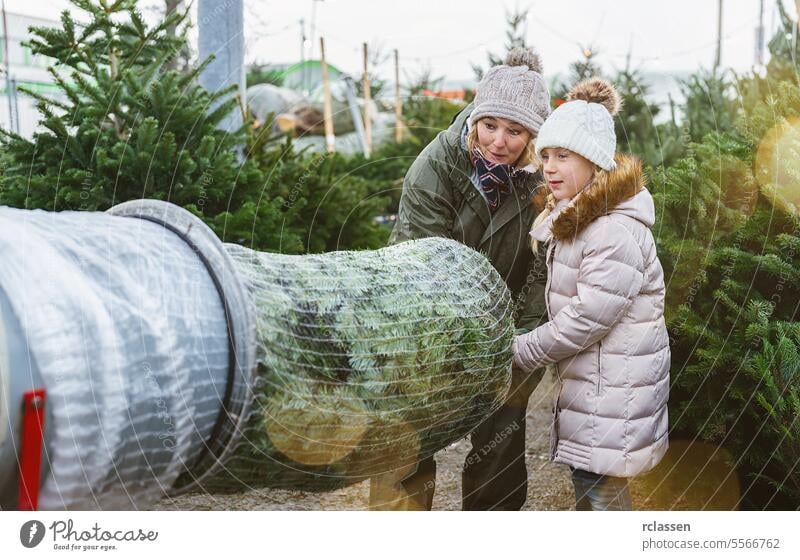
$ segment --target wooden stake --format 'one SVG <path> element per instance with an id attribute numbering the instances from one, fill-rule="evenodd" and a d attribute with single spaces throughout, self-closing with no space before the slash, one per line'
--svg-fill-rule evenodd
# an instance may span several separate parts
<path id="1" fill-rule="evenodd" d="M 364 124 L 364 130 L 367 158 L 371 154 L 372 148 L 372 137 L 370 111 L 371 99 L 371 88 L 370 79 L 368 71 L 368 46 L 366 42 L 363 45 L 363 78 L 362 85 L 364 100 L 363 120 Z"/>
<path id="2" fill-rule="evenodd" d="M 400 93 L 400 82 L 399 59 L 398 49 L 394 49 L 395 69 L 396 86 L 395 91 L 396 95 L 395 112 L 396 119 L 395 138 L 396 142 L 401 142 L 403 135 L 402 104 L 402 99 Z"/>
<path id="3" fill-rule="evenodd" d="M 332 115 L 331 95 L 328 71 L 326 60 L 324 38 L 320 37 L 320 42 L 321 56 L 320 61 L 323 84 L 324 106 L 324 124 L 326 148 L 328 152 L 335 152 L 335 139 Z"/>

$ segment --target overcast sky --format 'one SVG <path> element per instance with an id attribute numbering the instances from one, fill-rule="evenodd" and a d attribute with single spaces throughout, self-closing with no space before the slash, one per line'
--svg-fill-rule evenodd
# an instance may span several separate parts
<path id="1" fill-rule="evenodd" d="M 435 75 L 454 81 L 473 78 L 470 62 L 485 64 L 487 50 L 500 54 L 505 40 L 505 11 L 518 5 L 531 7 L 527 28 L 528 42 L 540 49 L 546 74 L 566 72 L 570 62 L 580 57 L 580 47 L 592 45 L 599 54 L 597 59 L 606 70 L 623 67 L 629 49 L 635 67 L 652 72 L 685 72 L 711 66 L 714 58 L 717 20 L 717 0 L 570 0 L 530 1 L 452 0 L 245 0 L 247 62 L 293 62 L 300 59 L 301 47 L 300 18 L 305 19 L 306 36 L 311 36 L 312 5 L 316 5 L 314 41 L 314 58 L 319 54 L 318 37 L 324 35 L 329 62 L 346 71 L 359 74 L 361 66 L 361 43 L 365 41 L 389 53 L 396 47 L 399 51 L 402 69 L 413 75 L 428 66 Z M 723 66 L 747 71 L 754 63 L 755 36 L 760 0 L 725 0 L 722 59 Z M 57 18 L 60 11 L 69 5 L 66 0 L 5 0 L 7 11 Z M 774 0 L 764 0 L 764 20 L 768 33 L 777 25 L 777 11 Z M 380 77 L 389 78 L 393 76 L 392 61 L 386 60 L 378 70 Z M 142 0 L 143 8 L 162 4 L 160 0 Z M 795 2 L 783 0 L 793 15 Z"/>

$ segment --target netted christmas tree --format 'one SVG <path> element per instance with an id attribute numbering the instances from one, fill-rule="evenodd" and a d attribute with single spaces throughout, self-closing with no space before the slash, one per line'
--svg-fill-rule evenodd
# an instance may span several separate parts
<path id="1" fill-rule="evenodd" d="M 798 315 L 800 300 L 800 218 L 797 211 L 800 191 L 800 135 L 797 128 L 800 117 L 800 88 L 795 81 L 768 72 L 765 77 L 753 76 L 740 78 L 741 108 L 730 132 L 708 132 L 701 142 L 690 144 L 687 156 L 652 181 L 660 219 L 653 230 L 658 234 L 659 252 L 668 280 L 668 317 L 673 343 L 672 389 L 670 411 L 674 436 L 698 437 L 730 451 L 741 478 L 741 508 L 795 508 L 800 494 L 800 399 L 800 345 Z M 777 62 L 782 53 L 773 51 L 774 68 L 787 66 Z M 784 18 L 784 25 L 790 30 L 796 23 Z"/>
<path id="2" fill-rule="evenodd" d="M 430 238 L 396 245 L 376 251 L 330 253 L 322 255 L 291 256 L 255 252 L 236 245 L 226 245 L 256 304 L 259 371 L 253 410 L 239 448 L 218 476 L 202 484 L 205 491 L 237 491 L 245 487 L 277 487 L 322 490 L 343 486 L 386 471 L 415 465 L 417 461 L 464 437 L 502 403 L 510 380 L 510 346 L 514 331 L 509 292 L 502 279 L 482 255 L 452 240 Z"/>

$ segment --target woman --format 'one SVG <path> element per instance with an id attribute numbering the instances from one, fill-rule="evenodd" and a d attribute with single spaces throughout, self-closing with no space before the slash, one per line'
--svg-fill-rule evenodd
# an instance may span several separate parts
<path id="1" fill-rule="evenodd" d="M 506 282 L 517 303 L 517 334 L 532 330 L 545 315 L 543 267 L 534 267 L 528 244 L 528 232 L 537 213 L 530 202 L 541 176 L 536 169 L 534 142 L 539 129 L 550 112 L 550 96 L 542 75 L 539 58 L 532 50 L 519 48 L 510 51 L 504 64 L 490 69 L 478 85 L 474 102 L 457 115 L 450 127 L 438 135 L 415 160 L 405 177 L 397 220 L 389 244 L 431 236 L 452 238 L 485 254 Z M 525 413 L 528 397 L 541 377 L 540 370 L 526 374 L 515 370 L 507 403 L 471 434 L 472 449 L 465 462 L 462 490 L 463 509 L 521 509 L 527 492 L 527 474 L 525 466 Z M 432 457 L 425 457 L 413 468 L 383 474 L 371 480 L 370 509 L 430 509 L 435 485 L 435 463 Z"/>

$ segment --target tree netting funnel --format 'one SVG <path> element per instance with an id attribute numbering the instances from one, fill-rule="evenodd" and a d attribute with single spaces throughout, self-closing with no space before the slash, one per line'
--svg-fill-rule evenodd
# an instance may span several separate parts
<path id="1" fill-rule="evenodd" d="M 342 486 L 388 470 L 408 467 L 466 435 L 500 405 L 508 389 L 513 329 L 508 288 L 484 256 L 452 240 L 429 238 L 377 250 L 293 256 L 257 252 L 226 243 L 226 248 L 252 296 L 256 307 L 258 373 L 250 419 L 240 446 L 222 471 L 203 485 L 213 492 L 263 486 L 322 490 Z"/>
<path id="2" fill-rule="evenodd" d="M 117 207 L 112 214 L 80 212 L 51 213 L 0 208 L 0 311 L 0 345 L 8 349 L 0 355 L 0 471 L 0 508 L 16 508 L 18 468 L 21 444 L 20 393 L 37 386 L 46 389 L 46 431 L 42 457 L 43 468 L 38 507 L 42 509 L 145 509 L 173 488 L 179 475 L 201 480 L 221 464 L 240 432 L 238 421 L 245 415 L 254 364 L 253 316 L 249 301 L 218 238 L 197 219 L 182 209 L 167 203 L 143 201 Z"/>

